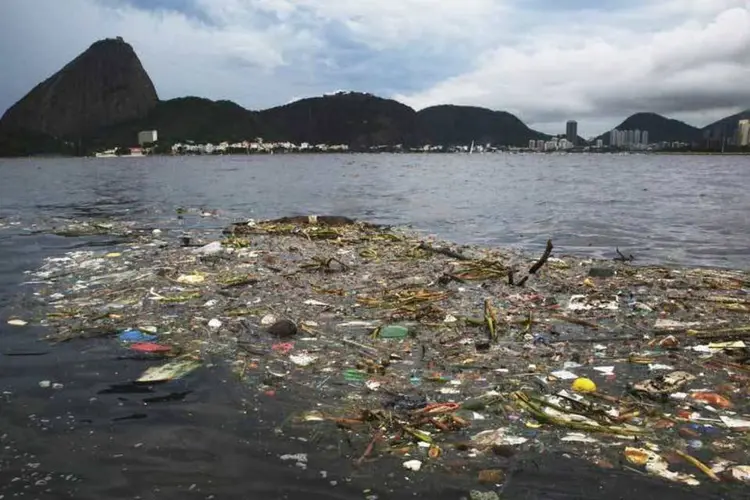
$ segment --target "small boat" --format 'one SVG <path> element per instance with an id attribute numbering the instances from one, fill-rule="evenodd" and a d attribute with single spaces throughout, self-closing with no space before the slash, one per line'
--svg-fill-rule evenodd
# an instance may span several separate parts
<path id="1" fill-rule="evenodd" d="M 106 150 L 102 152 L 99 152 L 95 153 L 95 157 L 98 158 L 112 158 L 117 157 L 115 149 L 109 149 L 111 150 Z"/>

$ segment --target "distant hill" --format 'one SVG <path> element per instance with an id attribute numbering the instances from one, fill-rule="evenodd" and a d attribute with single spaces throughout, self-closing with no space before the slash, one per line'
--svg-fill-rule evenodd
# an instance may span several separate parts
<path id="1" fill-rule="evenodd" d="M 447 145 L 468 144 L 474 141 L 478 144 L 484 144 L 488 143 L 518 146 L 528 146 L 529 139 L 547 139 L 549 136 L 530 129 L 522 121 L 512 114 L 501 111 L 494 111 L 479 107 L 448 105 L 440 105 L 423 109 L 417 113 L 417 138 L 420 143 Z"/>
<path id="2" fill-rule="evenodd" d="M 38 155 L 76 155 L 79 151 L 76 143 L 66 141 L 44 133 L 24 131 L 6 131 L 0 133 L 0 157 L 4 156 L 9 157 L 18 157 Z"/>
<path id="3" fill-rule="evenodd" d="M 656 113 L 642 112 L 630 116 L 615 128 L 619 130 L 640 130 L 649 132 L 649 142 L 653 143 L 658 142 L 667 141 L 672 142 L 677 141 L 689 143 L 700 141 L 702 137 L 702 131 L 699 129 L 681 121 L 664 117 Z M 610 131 L 607 131 L 595 139 L 602 139 L 605 144 L 609 144 Z"/>
<path id="4" fill-rule="evenodd" d="M 28 94 L 5 112 L 0 122 L 0 131 L 6 134 L 15 135 L 26 133 L 33 135 L 42 134 L 56 138 L 77 138 L 99 129 L 126 121 L 144 117 L 157 105 L 158 97 L 153 84 L 132 47 L 120 38 L 99 40 L 53 75 L 33 88 Z"/>
<path id="5" fill-rule="evenodd" d="M 98 41 L 53 76 L 41 83 L 7 111 L 0 123 L 0 155 L 48 153 L 52 150 L 81 152 L 134 144 L 138 131 L 156 129 L 162 144 L 190 141 L 198 143 L 245 140 L 261 137 L 268 141 L 282 141 L 336 144 L 345 144 L 355 149 L 378 145 L 468 144 L 473 140 L 479 143 L 527 145 L 529 140 L 548 137 L 530 129 L 515 116 L 504 112 L 465 106 L 437 106 L 417 112 L 402 103 L 365 93 L 345 92 L 304 99 L 262 111 L 250 111 L 230 101 L 213 101 L 197 97 L 189 97 L 159 101 L 152 83 L 130 45 L 118 38 Z"/>
<path id="6" fill-rule="evenodd" d="M 720 140 L 724 138 L 730 139 L 734 139 L 737 133 L 738 126 L 738 122 L 743 119 L 750 119 L 750 109 L 749 109 L 742 112 L 726 117 L 708 125 L 702 129 L 703 137 L 705 139 L 718 139 Z"/>
<path id="7" fill-rule="evenodd" d="M 299 100 L 286 105 L 265 110 L 258 113 L 264 139 L 279 141 L 338 144 L 346 144 L 356 148 L 378 145 L 413 144 L 415 137 L 416 114 L 413 109 L 394 100 L 384 99 L 370 94 L 350 92 L 340 92 L 335 94 Z"/>
<path id="8" fill-rule="evenodd" d="M 160 142 L 171 143 L 191 141 L 202 142 L 240 141 L 254 138 L 262 132 L 258 119 L 258 114 L 247 110 L 234 102 L 223 100 L 217 101 L 196 97 L 184 97 L 159 102 L 146 117 L 99 130 L 87 138 L 88 148 L 109 148 L 114 146 L 131 144 L 140 130 L 157 130 Z"/>

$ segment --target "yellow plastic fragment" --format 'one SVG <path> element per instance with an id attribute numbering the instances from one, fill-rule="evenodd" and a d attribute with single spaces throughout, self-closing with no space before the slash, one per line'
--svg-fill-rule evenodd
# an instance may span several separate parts
<path id="1" fill-rule="evenodd" d="M 595 392 L 597 389 L 596 384 L 590 379 L 584 377 L 580 377 L 573 382 L 571 386 L 572 390 L 579 392 Z"/>

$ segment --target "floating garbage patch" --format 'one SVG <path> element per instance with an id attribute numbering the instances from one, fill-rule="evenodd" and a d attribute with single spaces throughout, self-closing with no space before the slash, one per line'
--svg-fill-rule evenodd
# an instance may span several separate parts
<path id="1" fill-rule="evenodd" d="M 50 342 L 106 338 L 136 352 L 160 357 L 160 363 L 144 371 L 137 383 L 157 383 L 187 376 L 203 368 L 207 352 L 222 357 L 252 394 L 268 397 L 289 392 L 296 408 L 290 424 L 299 437 L 337 436 L 349 443 L 354 464 L 392 461 L 408 476 L 443 470 L 458 460 L 470 465 L 462 469 L 487 487 L 500 487 L 510 474 L 507 458 L 522 452 L 562 451 L 606 468 L 621 468 L 692 486 L 707 482 L 750 483 L 750 349 L 750 274 L 740 271 L 643 267 L 621 254 L 608 262 L 556 255 L 551 241 L 540 257 L 499 249 L 452 245 L 402 228 L 383 227 L 336 216 L 309 216 L 229 224 L 220 237 L 209 231 L 178 237 L 159 230 L 135 231 L 130 223 L 80 223 L 57 233 L 128 235 L 115 251 L 77 251 L 49 259 L 32 275 L 43 303 L 38 311 L 8 321 L 18 329 L 37 322 L 51 327 Z"/>

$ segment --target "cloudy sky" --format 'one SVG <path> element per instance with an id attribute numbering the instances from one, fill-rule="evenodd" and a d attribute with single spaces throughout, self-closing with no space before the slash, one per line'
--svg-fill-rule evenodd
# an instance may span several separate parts
<path id="1" fill-rule="evenodd" d="M 648 109 L 700 126 L 750 106 L 750 0 L 0 0 L 1 112 L 99 38 L 120 36 L 133 45 L 163 99 L 187 95 L 233 100 L 253 110 L 340 89 L 365 91 L 397 99 L 418 109 L 440 103 L 476 105 L 512 112 L 533 127 L 548 133 L 562 133 L 566 119 L 578 119 L 580 132 L 587 137 L 608 130 L 630 114 Z"/>

